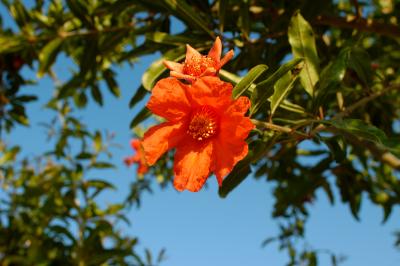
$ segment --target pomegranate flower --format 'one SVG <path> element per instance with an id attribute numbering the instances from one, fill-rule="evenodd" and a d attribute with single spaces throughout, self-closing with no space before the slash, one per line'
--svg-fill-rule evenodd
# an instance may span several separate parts
<path id="1" fill-rule="evenodd" d="M 254 126 L 248 117 L 244 116 L 250 106 L 250 100 L 246 97 L 241 97 L 236 100 L 232 100 L 232 84 L 221 81 L 218 77 L 207 77 L 199 78 L 191 85 L 185 84 L 174 78 L 161 79 L 155 86 L 147 106 L 153 113 L 167 119 L 164 123 L 152 127 L 145 133 L 142 143 L 146 160 L 149 165 L 153 165 L 166 151 L 176 148 L 174 163 L 174 187 L 179 191 L 187 190 L 195 192 L 200 190 L 211 173 L 215 173 L 218 183 L 222 184 L 223 177 L 229 173 L 237 162 L 244 158 L 248 152 L 248 146 L 245 140 Z"/>
<path id="2" fill-rule="evenodd" d="M 234 54 L 233 50 L 230 50 L 221 60 L 222 47 L 221 38 L 217 37 L 212 48 L 210 50 L 207 56 L 203 56 L 196 50 L 189 45 L 187 45 L 186 59 L 182 64 L 171 61 L 164 61 L 164 65 L 171 70 L 170 75 L 177 78 L 186 80 L 192 82 L 198 78 L 204 76 L 215 76 L 222 67 L 224 65 L 232 58 Z"/>
<path id="3" fill-rule="evenodd" d="M 132 148 L 136 152 L 133 156 L 127 157 L 124 160 L 125 164 L 128 166 L 137 163 L 138 165 L 137 173 L 139 174 L 143 174 L 147 172 L 148 170 L 147 164 L 146 164 L 144 155 L 143 150 L 141 147 L 141 144 L 139 140 L 137 139 L 132 139 L 130 143 Z"/>

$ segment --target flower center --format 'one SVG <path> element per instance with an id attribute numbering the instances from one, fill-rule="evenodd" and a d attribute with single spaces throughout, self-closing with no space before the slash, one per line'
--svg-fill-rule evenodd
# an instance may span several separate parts
<path id="1" fill-rule="evenodd" d="M 217 133 L 218 127 L 218 116 L 216 112 L 212 106 L 204 105 L 194 110 L 191 116 L 189 126 L 187 132 L 194 139 L 200 141 L 207 139 L 213 136 Z"/>
<path id="2" fill-rule="evenodd" d="M 193 57 L 189 59 L 191 60 L 186 60 L 184 64 L 183 69 L 184 74 L 187 74 L 193 76 L 201 76 L 207 69 L 211 67 L 215 69 L 215 63 L 213 59 L 209 57 L 205 56 L 200 56 L 202 57 Z"/>

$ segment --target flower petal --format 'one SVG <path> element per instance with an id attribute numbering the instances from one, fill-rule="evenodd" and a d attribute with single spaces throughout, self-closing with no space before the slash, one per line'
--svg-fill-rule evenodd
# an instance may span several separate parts
<path id="1" fill-rule="evenodd" d="M 174 78 L 166 78 L 159 81 L 152 90 L 152 94 L 148 103 L 147 102 L 147 107 L 155 114 L 165 118 L 170 121 L 176 121 L 181 119 L 185 116 L 190 113 L 190 105 L 186 95 L 185 89 L 186 85 Z"/>
<path id="2" fill-rule="evenodd" d="M 136 151 L 138 151 L 140 147 L 140 140 L 136 139 L 132 139 L 130 142 L 131 147 Z"/>
<path id="3" fill-rule="evenodd" d="M 174 186 L 178 191 L 182 191 L 186 189 L 193 192 L 199 191 L 202 187 L 211 173 L 212 157 L 213 145 L 211 141 L 203 142 L 196 142 L 196 141 L 187 139 L 187 141 L 185 140 L 183 145 L 178 146 L 175 156 L 174 171 L 175 175 L 174 182 Z"/>
<path id="4" fill-rule="evenodd" d="M 189 82 L 191 83 L 195 81 L 196 79 L 196 77 L 189 75 L 174 71 L 170 71 L 170 76 L 173 77 L 180 79 L 184 79 Z"/>
<path id="5" fill-rule="evenodd" d="M 202 56 L 198 51 L 189 45 L 187 43 L 186 48 L 186 59 L 184 60 L 191 60 L 192 58 L 196 58 L 197 56 L 197 58 Z"/>
<path id="6" fill-rule="evenodd" d="M 142 142 L 143 152 L 148 165 L 153 165 L 158 159 L 161 156 L 167 151 L 175 147 L 179 142 L 185 134 L 185 128 L 183 123 L 164 122 L 164 123 L 152 127 L 145 133 Z"/>
<path id="7" fill-rule="evenodd" d="M 217 178 L 219 186 L 223 185 L 222 184 L 223 178 L 231 172 L 236 163 L 243 159 L 247 155 L 248 151 L 248 147 L 247 143 L 243 140 L 236 141 L 235 143 L 223 141 L 214 140 L 214 151 L 213 155 L 214 161 L 214 172 Z"/>
<path id="8" fill-rule="evenodd" d="M 208 58 L 209 57 L 215 61 L 213 62 L 219 62 L 220 60 L 222 49 L 222 45 L 221 41 L 219 37 L 217 37 L 213 45 L 208 54 Z"/>
<path id="9" fill-rule="evenodd" d="M 180 72 L 184 71 L 183 70 L 183 64 L 182 64 L 175 62 L 166 60 L 162 62 L 164 63 L 163 64 L 169 69 L 173 71 Z"/>
<path id="10" fill-rule="evenodd" d="M 251 103 L 248 97 L 242 96 L 235 100 L 234 103 L 227 109 L 226 113 L 230 113 L 237 112 L 243 115 L 245 114 L 250 107 L 251 105 Z"/>
<path id="11" fill-rule="evenodd" d="M 205 105 L 209 105 L 213 107 L 219 111 L 225 111 L 226 109 L 232 101 L 231 94 L 232 96 L 232 86 L 230 83 L 226 82 L 220 80 L 219 77 L 206 76 L 197 79 L 192 85 L 187 87 L 188 97 L 190 100 L 193 107 Z"/>
<path id="12" fill-rule="evenodd" d="M 234 55 L 234 51 L 232 50 L 231 50 L 218 62 L 220 62 L 219 67 L 219 68 L 223 68 L 221 67 L 223 66 L 230 60 L 231 60 Z"/>
<path id="13" fill-rule="evenodd" d="M 250 119 L 239 113 L 233 113 L 231 114 L 227 114 L 221 117 L 219 133 L 217 138 L 213 140 L 215 149 L 214 150 L 214 156 L 215 160 L 214 165 L 214 172 L 220 185 L 224 176 L 226 176 L 232 169 L 236 163 L 244 158 L 248 152 L 248 146 L 245 140 L 250 132 L 254 127 Z"/>

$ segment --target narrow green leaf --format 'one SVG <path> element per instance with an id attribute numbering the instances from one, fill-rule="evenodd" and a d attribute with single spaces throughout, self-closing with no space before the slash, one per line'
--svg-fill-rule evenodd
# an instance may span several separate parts
<path id="1" fill-rule="evenodd" d="M 93 138 L 93 145 L 95 152 L 99 153 L 102 148 L 102 139 L 101 135 L 99 131 L 96 131 L 96 132 Z"/>
<path id="2" fill-rule="evenodd" d="M 241 78 L 235 74 L 232 73 L 223 69 L 220 69 L 219 74 L 222 80 L 224 80 L 233 84 L 233 85 L 237 85 L 240 82 Z"/>
<path id="3" fill-rule="evenodd" d="M 362 48 L 358 46 L 356 46 L 352 48 L 349 58 L 348 66 L 356 72 L 358 77 L 367 85 L 371 85 L 372 82 L 373 72 L 371 68 L 371 62 L 369 54 Z"/>
<path id="4" fill-rule="evenodd" d="M 86 181 L 85 184 L 88 188 L 91 187 L 103 190 L 104 189 L 108 188 L 109 189 L 115 190 L 116 189 L 114 185 L 106 181 L 99 179 L 93 179 Z"/>
<path id="5" fill-rule="evenodd" d="M 218 8 L 219 26 L 220 33 L 221 35 L 224 31 L 225 20 L 226 14 L 227 9 L 230 7 L 230 0 L 219 0 L 218 3 Z"/>
<path id="6" fill-rule="evenodd" d="M 16 146 L 5 152 L 4 153 L 0 158 L 0 164 L 4 164 L 6 163 L 15 161 L 15 159 L 20 150 L 20 147 Z"/>
<path id="7" fill-rule="evenodd" d="M 156 61 L 151 64 L 151 65 L 142 76 L 142 84 L 145 89 L 149 91 L 151 91 L 156 82 L 163 73 L 167 70 L 163 63 L 164 60 L 177 61 L 182 60 L 185 56 L 185 49 L 187 49 L 183 46 L 170 50 L 163 55 L 163 57 Z"/>
<path id="8" fill-rule="evenodd" d="M 44 74 L 49 71 L 49 70 L 51 66 L 54 62 L 60 50 L 63 40 L 60 38 L 56 38 L 51 41 L 44 46 L 44 48 L 40 51 L 39 56 L 39 69 L 37 74 L 39 78 L 43 77 Z"/>
<path id="9" fill-rule="evenodd" d="M 251 96 L 251 100 L 252 104 L 251 108 L 250 113 L 253 114 L 258 111 L 259 108 L 268 101 L 269 97 L 274 93 L 274 84 L 288 72 L 296 68 L 299 63 L 304 60 L 300 58 L 298 58 L 290 61 L 283 65 L 276 71 L 265 80 L 257 84 Z"/>
<path id="10" fill-rule="evenodd" d="M 118 97 L 120 97 L 120 90 L 116 81 L 114 77 L 115 74 L 114 73 L 111 69 L 106 69 L 108 70 L 103 71 L 103 77 L 105 80 L 110 92 L 115 96 Z"/>
<path id="11" fill-rule="evenodd" d="M 208 39 L 204 39 L 194 38 L 190 36 L 184 35 L 171 35 L 167 33 L 161 32 L 150 32 L 145 35 L 146 39 L 153 42 L 168 45 L 174 45 L 179 46 L 187 44 L 195 44 L 197 43 L 206 41 Z"/>
<path id="12" fill-rule="evenodd" d="M 288 72 L 282 77 L 282 78 L 277 81 L 274 87 L 274 94 L 270 97 L 271 107 L 271 117 L 272 117 L 276 110 L 289 93 L 290 91 L 293 87 L 298 78 L 298 75 L 293 75 Z"/>
<path id="13" fill-rule="evenodd" d="M 292 17 L 290 23 L 288 31 L 289 42 L 291 46 L 294 58 L 304 58 L 304 67 L 300 73 L 300 77 L 301 83 L 309 95 L 314 96 L 314 87 L 319 79 L 319 60 L 316 47 L 315 41 L 315 37 L 311 27 L 307 21 L 302 17 L 299 11 L 296 11 Z"/>
<path id="14" fill-rule="evenodd" d="M 87 8 L 84 3 L 87 1 L 70 0 L 66 0 L 66 3 L 73 15 L 80 19 L 86 26 L 91 27 L 92 27 L 92 23 L 89 16 L 88 8 Z"/>
<path id="15" fill-rule="evenodd" d="M 345 119 L 341 120 L 333 120 L 329 122 L 338 129 L 343 130 L 343 131 L 354 135 L 361 138 L 383 145 L 387 139 L 387 138 L 384 132 L 378 128 L 372 125 L 370 125 L 361 120 L 355 119 Z"/>
<path id="16" fill-rule="evenodd" d="M 245 39 L 248 39 L 249 37 L 250 25 L 249 6 L 249 0 L 241 0 L 240 2 L 239 17 L 238 21 L 238 25 L 241 30 L 242 34 L 244 35 Z"/>
<path id="17" fill-rule="evenodd" d="M 91 85 L 91 94 L 94 100 L 101 106 L 103 105 L 103 98 L 99 88 L 95 83 L 92 87 Z"/>
<path id="18" fill-rule="evenodd" d="M 224 198 L 235 188 L 248 176 L 251 172 L 250 164 L 248 160 L 242 160 L 235 166 L 230 174 L 223 180 L 222 185 L 219 190 L 219 196 L 223 198 Z"/>
<path id="19" fill-rule="evenodd" d="M 212 37 L 214 38 L 215 36 L 213 32 L 213 31 L 208 28 L 209 23 L 202 18 L 204 17 L 200 16 L 200 15 L 198 10 L 193 9 L 191 5 L 189 5 L 186 1 L 182 0 L 161 0 L 161 1 L 171 12 L 175 14 L 181 19 L 185 21 L 196 29 L 201 30 L 208 34 Z"/>
<path id="20" fill-rule="evenodd" d="M 0 32 L 0 54 L 4 54 L 8 53 L 17 52 L 22 50 L 29 44 L 25 38 L 21 36 L 12 36 L 2 35 Z"/>
<path id="21" fill-rule="evenodd" d="M 114 165 L 110 163 L 106 162 L 96 162 L 92 164 L 91 167 L 94 168 L 103 169 L 110 168 L 114 168 Z"/>
<path id="22" fill-rule="evenodd" d="M 74 97 L 74 102 L 77 107 L 80 108 L 84 108 L 87 104 L 87 97 L 85 91 L 83 91 L 79 93 L 75 93 L 73 99 Z"/>
<path id="23" fill-rule="evenodd" d="M 258 77 L 268 69 L 268 65 L 261 64 L 252 68 L 240 81 L 234 88 L 233 91 L 233 98 L 236 99 L 247 91 L 247 90 L 255 81 Z"/>
<path id="24" fill-rule="evenodd" d="M 137 90 L 133 97 L 131 99 L 129 103 L 129 108 L 132 108 L 145 97 L 148 93 L 148 91 L 142 86 L 140 86 Z"/>
<path id="25" fill-rule="evenodd" d="M 135 127 L 140 123 L 146 119 L 151 116 L 151 112 L 145 106 L 132 120 L 130 124 L 130 127 L 131 129 Z"/>

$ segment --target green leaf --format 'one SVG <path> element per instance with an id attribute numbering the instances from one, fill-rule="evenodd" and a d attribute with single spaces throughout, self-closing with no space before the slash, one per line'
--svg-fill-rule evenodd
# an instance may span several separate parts
<path id="1" fill-rule="evenodd" d="M 132 108 L 145 97 L 148 93 L 148 91 L 142 86 L 140 86 L 137 90 L 133 97 L 131 99 L 129 103 L 129 108 Z"/>
<path id="2" fill-rule="evenodd" d="M 233 91 L 233 98 L 236 99 L 247 91 L 247 90 L 255 81 L 258 77 L 268 69 L 268 65 L 261 64 L 252 68 L 240 81 L 234 88 Z"/>
<path id="3" fill-rule="evenodd" d="M 3 54 L 15 52 L 22 50 L 29 44 L 25 38 L 21 36 L 10 36 L 2 35 L 2 33 L 0 33 L 0 54 Z"/>
<path id="4" fill-rule="evenodd" d="M 319 60 L 316 47 L 315 41 L 315 37 L 311 27 L 307 21 L 302 17 L 299 11 L 296 11 L 292 17 L 290 23 L 288 31 L 289 42 L 291 46 L 294 58 L 304 58 L 304 67 L 300 73 L 300 77 L 301 83 L 309 95 L 314 96 L 314 87 L 319 79 L 318 71 L 319 65 Z"/>
<path id="5" fill-rule="evenodd" d="M 99 88 L 96 84 L 93 84 L 93 86 L 91 86 L 91 94 L 94 100 L 101 106 L 103 105 L 103 98 Z"/>
<path id="6" fill-rule="evenodd" d="M 86 26 L 91 27 L 92 27 L 92 23 L 90 19 L 88 9 L 84 4 L 87 1 L 71 0 L 66 0 L 67 5 L 73 14 L 75 16 L 81 20 Z"/>
<path id="7" fill-rule="evenodd" d="M 348 66 L 356 72 L 358 77 L 367 85 L 371 85 L 372 83 L 373 72 L 371 68 L 371 61 L 368 53 L 362 48 L 358 46 L 356 46 L 351 49 L 351 52 L 349 56 Z"/>
<path id="8" fill-rule="evenodd" d="M 114 190 L 116 189 L 114 185 L 106 181 L 99 179 L 93 179 L 86 181 L 85 184 L 88 188 L 91 187 L 96 188 L 102 190 L 107 188 L 110 189 Z"/>
<path id="9" fill-rule="evenodd" d="M 223 180 L 222 185 L 219 189 L 219 196 L 223 198 L 224 198 L 235 188 L 248 176 L 251 172 L 250 164 L 248 160 L 244 159 L 244 160 L 240 161 L 233 169 L 231 173 Z"/>
<path id="10" fill-rule="evenodd" d="M 277 81 L 274 87 L 274 94 L 270 97 L 271 107 L 271 117 L 272 117 L 276 110 L 289 93 L 290 91 L 293 87 L 298 78 L 298 75 L 291 75 L 288 71 L 282 78 Z"/>
<path id="11" fill-rule="evenodd" d="M 240 82 L 241 78 L 235 74 L 232 73 L 223 69 L 220 69 L 219 74 L 222 80 L 232 83 L 234 85 L 238 84 Z"/>
<path id="12" fill-rule="evenodd" d="M 333 120 L 329 122 L 338 129 L 343 130 L 344 132 L 352 134 L 356 136 L 364 139 L 370 141 L 380 144 L 384 144 L 387 138 L 384 132 L 378 128 L 372 125 L 368 124 L 361 120 L 355 119 L 345 119 L 341 120 Z"/>
<path id="13" fill-rule="evenodd" d="M 108 69 L 104 71 L 103 72 L 103 77 L 105 80 L 110 92 L 115 96 L 118 97 L 120 97 L 120 90 L 114 76 L 115 75 L 113 71 L 109 69 Z"/>
<path id="14" fill-rule="evenodd" d="M 103 169 L 114 168 L 114 165 L 110 163 L 106 162 L 96 162 L 92 164 L 91 167 L 94 168 Z"/>
<path id="15" fill-rule="evenodd" d="M 218 10 L 219 24 L 219 28 L 221 35 L 224 31 L 224 29 L 226 13 L 227 10 L 230 6 L 230 0 L 219 0 L 218 3 Z"/>
<path id="16" fill-rule="evenodd" d="M 249 6 L 249 0 L 241 0 L 240 2 L 239 17 L 238 21 L 238 25 L 241 30 L 242 34 L 243 34 L 245 39 L 248 39 L 249 37 L 250 25 Z"/>
<path id="17" fill-rule="evenodd" d="M 250 110 L 250 114 L 254 114 L 263 104 L 267 102 L 269 98 L 274 92 L 274 84 L 288 72 L 296 68 L 299 63 L 303 61 L 303 59 L 299 58 L 298 59 L 294 59 L 290 61 L 283 65 L 276 71 L 265 80 L 257 84 L 251 96 L 252 105 Z"/>
<path id="18" fill-rule="evenodd" d="M 59 38 L 57 38 L 47 43 L 45 47 L 40 51 L 39 56 L 39 67 L 38 74 L 37 74 L 39 78 L 43 77 L 44 74 L 49 71 L 50 68 L 53 64 L 56 59 L 59 52 L 63 43 L 63 39 Z"/>
<path id="19" fill-rule="evenodd" d="M 150 32 L 145 35 L 147 40 L 149 40 L 153 42 L 168 45 L 183 46 L 186 44 L 190 44 L 194 43 L 195 44 L 201 42 L 203 42 L 208 39 L 204 39 L 194 38 L 191 36 L 187 36 L 187 34 L 183 35 L 171 35 L 167 33 L 161 32 Z"/>
<path id="20" fill-rule="evenodd" d="M 339 136 L 333 136 L 335 137 L 325 138 L 321 138 L 328 147 L 335 161 L 339 163 L 343 162 L 346 158 L 346 152 L 345 147 L 344 147 L 342 138 Z"/>
<path id="21" fill-rule="evenodd" d="M 99 131 L 96 131 L 96 132 L 93 138 L 93 145 L 95 152 L 99 153 L 102 148 L 102 139 L 101 135 Z"/>
<path id="22" fill-rule="evenodd" d="M 247 177 L 248 177 L 251 172 L 250 164 L 255 162 L 259 160 L 269 149 L 271 147 L 275 144 L 276 137 L 272 136 L 267 142 L 263 142 L 254 144 L 253 147 L 249 148 L 249 152 L 247 156 L 241 161 L 237 163 L 229 175 L 226 177 L 224 179 L 218 193 L 220 197 L 224 198 L 234 189 Z"/>
<path id="23" fill-rule="evenodd" d="M 15 159 L 20 150 L 20 147 L 16 146 L 5 152 L 4 153 L 0 158 L 0 165 L 10 162 L 16 161 L 15 160 Z"/>
<path id="24" fill-rule="evenodd" d="M 135 127 L 140 123 L 146 119 L 151 116 L 152 113 L 145 107 L 131 120 L 130 127 L 131 129 Z"/>
<path id="25" fill-rule="evenodd" d="M 75 105 L 79 108 L 84 108 L 86 106 L 87 102 L 87 97 L 85 91 L 81 91 L 80 93 L 75 93 L 74 96 L 74 101 Z"/>
<path id="26" fill-rule="evenodd" d="M 203 31 L 209 35 L 214 38 L 215 37 L 213 31 L 208 28 L 209 23 L 200 16 L 199 11 L 192 8 L 193 7 L 186 2 L 187 1 L 181 0 L 163 0 L 159 1 L 161 2 L 173 13 L 177 15 L 177 17 L 185 21 L 192 26 L 197 29 Z"/>
<path id="27" fill-rule="evenodd" d="M 185 56 L 185 49 L 187 49 L 183 46 L 170 50 L 163 55 L 163 57 L 156 61 L 152 63 L 150 67 L 146 70 L 142 77 L 142 84 L 145 89 L 149 91 L 151 91 L 154 86 L 156 82 L 165 71 L 167 70 L 163 63 L 164 60 L 177 61 L 182 60 Z"/>

